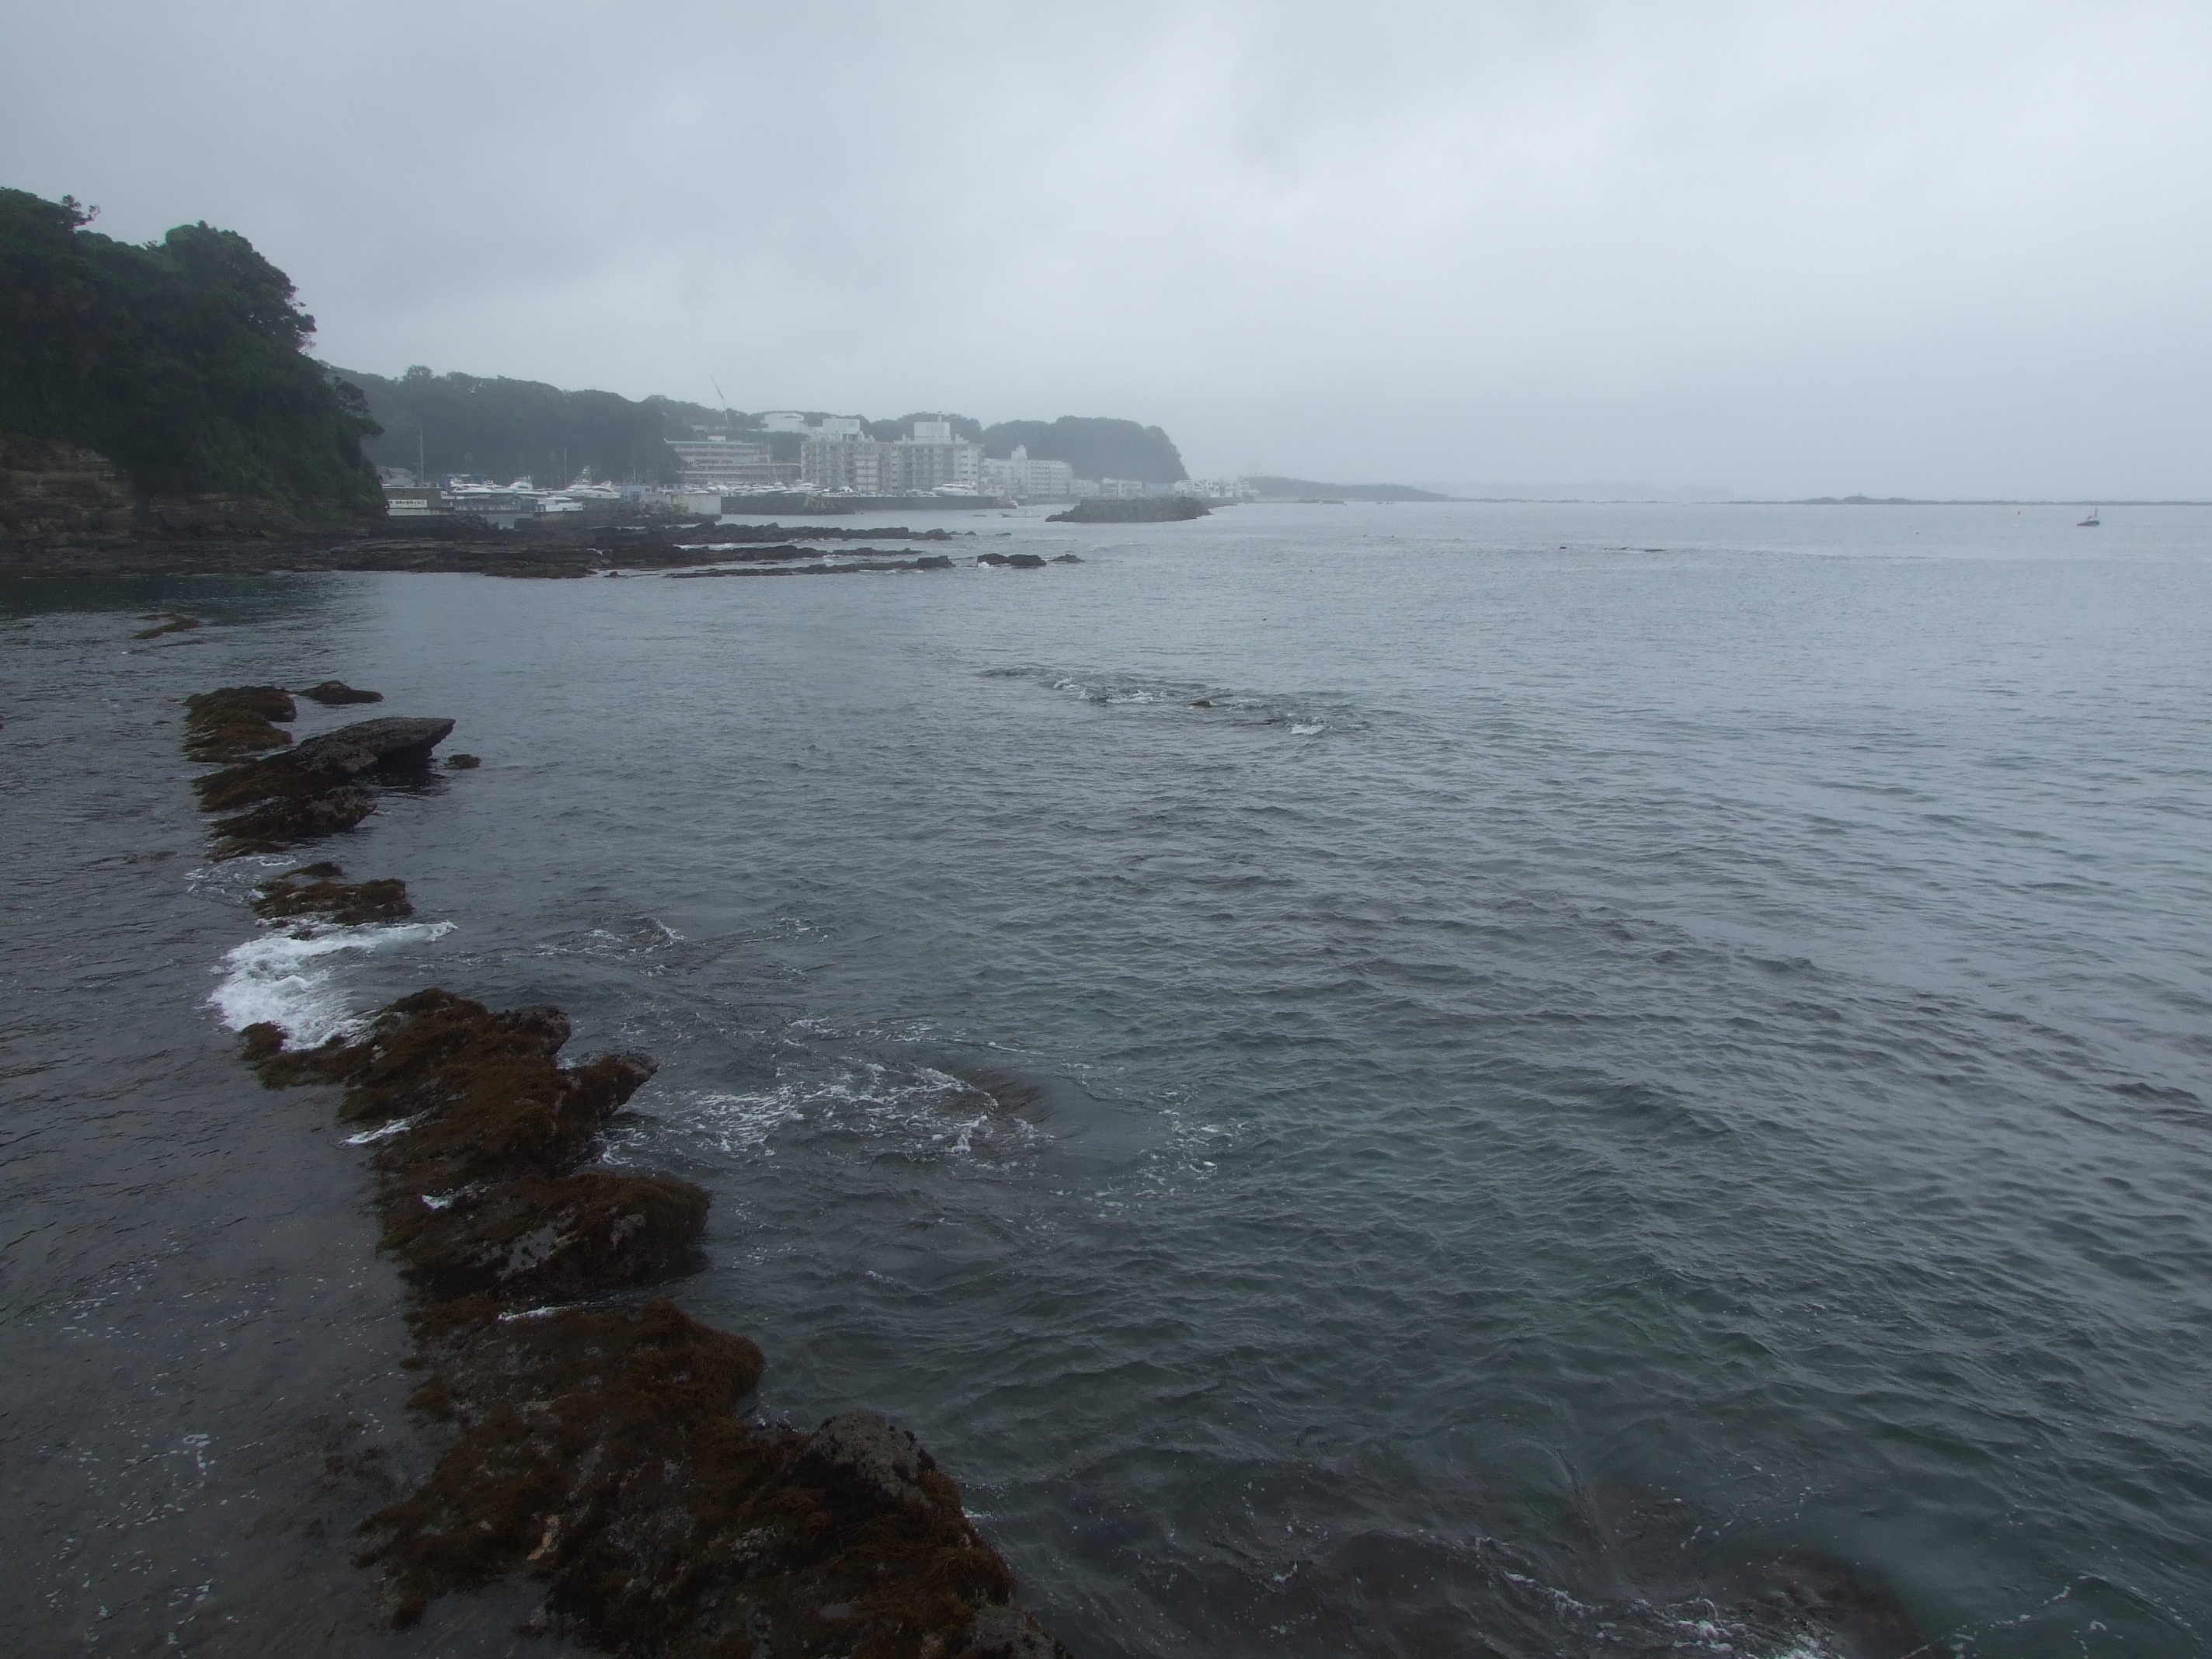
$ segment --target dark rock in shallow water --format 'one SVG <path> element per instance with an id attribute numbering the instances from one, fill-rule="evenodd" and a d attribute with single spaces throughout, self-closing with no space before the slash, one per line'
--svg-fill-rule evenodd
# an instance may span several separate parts
<path id="1" fill-rule="evenodd" d="M 383 1246 L 402 1261 L 408 1282 L 439 1297 L 489 1296 L 505 1303 L 571 1301 L 620 1286 L 659 1279 L 691 1264 L 709 1206 L 709 1194 L 694 1185 L 657 1176 L 591 1173 L 553 1177 L 526 1177 L 494 1184 L 486 1191 L 422 1195 L 417 1204 L 389 1204 Z"/>
<path id="2" fill-rule="evenodd" d="M 314 838 L 350 830 L 375 811 L 375 798 L 366 789 L 348 786 L 292 799 L 275 801 L 240 814 L 217 820 L 214 827 L 222 838 L 215 856 L 226 859 L 253 853 L 282 851 L 300 840 Z"/>
<path id="3" fill-rule="evenodd" d="M 340 680 L 331 679 L 301 691 L 297 694 L 325 706 L 334 706 L 378 702 L 383 701 L 383 693 L 353 688 Z"/>
<path id="4" fill-rule="evenodd" d="M 291 744 L 292 738 L 274 722 L 289 722 L 296 717 L 296 707 L 288 692 L 273 686 L 227 687 L 185 698 L 185 753 L 190 759 L 205 762 L 233 762 Z"/>
<path id="5" fill-rule="evenodd" d="M 430 763 L 432 749 L 454 729 L 452 719 L 386 717 L 356 723 L 300 742 L 281 761 L 281 764 L 346 780 L 372 770 L 397 771 L 425 769 Z"/>
<path id="6" fill-rule="evenodd" d="M 346 1088 L 339 1115 L 349 1122 L 383 1125 L 404 1120 L 410 1127 L 380 1143 L 375 1164 L 382 1178 L 380 1200 L 388 1204 L 449 1194 L 485 1182 L 566 1173 L 583 1158 L 599 1128 L 657 1069 L 647 1056 L 609 1054 L 574 1069 L 560 1066 L 555 1058 L 569 1036 L 568 1021 L 555 1009 L 524 1008 L 501 1013 L 442 990 L 430 989 L 406 997 L 384 1009 L 361 1037 L 308 1050 L 286 1050 L 259 1060 L 256 1066 L 270 1086 L 304 1082 L 337 1082 Z"/>
<path id="7" fill-rule="evenodd" d="M 374 1156 L 387 1245 L 428 1302 L 413 1317 L 427 1378 L 411 1403 L 455 1426 L 458 1437 L 417 1491 L 370 1518 L 365 1560 L 383 1569 L 392 1620 L 411 1625 L 436 1595 L 525 1573 L 547 1586 L 544 1624 L 619 1653 L 1067 1659 L 1029 1615 L 1010 1607 L 1013 1575 L 964 1514 L 957 1488 L 911 1435 L 866 1412 L 830 1419 L 817 1435 L 746 1422 L 735 1408 L 757 1385 L 764 1361 L 754 1343 L 707 1327 L 663 1299 L 634 1309 L 499 1315 L 501 1303 L 596 1292 L 681 1264 L 705 1219 L 708 1194 L 683 1182 L 611 1173 L 570 1174 L 604 1121 L 653 1070 L 649 1059 L 611 1054 L 572 1069 L 556 1064 L 569 1022 L 550 1007 L 503 1012 L 434 989 L 392 1004 L 359 1038 L 290 1051 L 276 1026 L 250 1028 L 245 1054 L 269 1085 L 325 1081 L 343 1085 L 342 1119 L 388 1127 Z"/>
<path id="8" fill-rule="evenodd" d="M 432 1335 L 434 1374 L 416 1402 L 460 1425 L 460 1437 L 420 1491 L 371 1518 L 368 1557 L 387 1572 L 396 1622 L 411 1623 L 434 1595 L 524 1571 L 546 1583 L 550 1622 L 617 1653 L 854 1655 L 1065 1659 L 1028 1616 L 1009 1607 L 1013 1576 L 964 1515 L 957 1487 L 908 1436 L 869 1413 L 848 1414 L 814 1435 L 746 1423 L 733 1410 L 762 1374 L 757 1347 L 703 1326 L 665 1300 L 633 1312 L 574 1310 L 501 1322 L 461 1304 Z"/>
<path id="9" fill-rule="evenodd" d="M 1085 562 L 1079 556 L 1071 553 L 1064 553 L 1053 558 L 1050 562 L 1056 564 L 1079 564 Z"/>
<path id="10" fill-rule="evenodd" d="M 252 905 L 256 914 L 270 921 L 314 916 L 345 925 L 398 921 L 415 914 L 403 880 L 386 879 L 345 883 L 342 866 L 325 861 L 286 872 L 264 889 Z"/>
<path id="11" fill-rule="evenodd" d="M 980 565 L 1027 569 L 1042 568 L 1047 562 L 1042 556 L 1028 553 L 1002 554 L 995 552 L 988 552 L 978 556 L 976 562 Z"/>
<path id="12" fill-rule="evenodd" d="M 457 753 L 447 757 L 446 763 L 449 769 L 455 770 L 476 769 L 482 765 L 481 758 L 472 754 Z"/>
<path id="13" fill-rule="evenodd" d="M 357 723 L 301 742 L 281 755 L 244 763 L 197 780 L 194 785 L 204 811 L 222 811 L 251 809 L 217 822 L 217 858 L 281 849 L 295 841 L 349 829 L 374 811 L 374 798 L 354 781 L 370 774 L 426 770 L 432 750 L 454 726 L 451 720 L 388 717 Z"/>

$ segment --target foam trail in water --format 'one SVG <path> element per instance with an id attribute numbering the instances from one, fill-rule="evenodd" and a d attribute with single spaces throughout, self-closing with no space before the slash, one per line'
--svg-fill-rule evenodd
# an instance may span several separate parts
<path id="1" fill-rule="evenodd" d="M 349 1029 L 354 1023 L 342 995 L 331 984 L 337 958 L 346 953 L 373 951 L 392 945 L 428 942 L 441 937 L 455 925 L 450 921 L 333 927 L 307 935 L 271 932 L 246 941 L 224 955 L 222 980 L 209 1000 L 229 1028 L 237 1030 L 263 1021 L 278 1025 L 295 1045 L 313 1046 Z"/>

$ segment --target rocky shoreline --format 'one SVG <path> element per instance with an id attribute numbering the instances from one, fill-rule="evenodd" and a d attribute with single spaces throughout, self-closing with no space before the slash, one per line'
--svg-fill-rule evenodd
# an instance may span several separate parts
<path id="1" fill-rule="evenodd" d="M 428 1479 L 368 1519 L 362 1562 L 382 1571 L 386 1616 L 407 1626 L 438 1596 L 519 1577 L 544 1586 L 544 1607 L 522 1629 L 561 1632 L 612 1652 L 710 1656 L 865 1655 L 886 1659 L 1064 1659 L 1065 1650 L 1013 1602 L 1014 1575 L 964 1514 L 958 1488 L 912 1436 L 872 1412 L 848 1412 L 810 1432 L 740 1415 L 766 1364 L 757 1344 L 697 1322 L 669 1298 L 641 1292 L 696 1266 L 710 1198 L 701 1188 L 659 1176 L 586 1170 L 601 1127 L 654 1073 L 650 1057 L 623 1054 L 562 1065 L 569 1022 L 555 1008 L 495 1010 L 439 988 L 394 1001 L 359 1033 L 300 1049 L 274 1024 L 247 1028 L 243 1056 L 269 1088 L 316 1083 L 339 1089 L 338 1115 L 370 1152 L 381 1244 L 410 1289 L 418 1386 L 410 1403 L 452 1437 Z M 186 755 L 219 768 L 195 782 L 221 859 L 349 831 L 374 811 L 376 781 L 428 771 L 453 720 L 383 717 L 293 743 L 293 694 L 261 686 L 222 688 L 187 701 Z M 263 887 L 254 908 L 267 921 L 304 926 L 395 921 L 413 913 L 402 880 L 346 881 L 343 866 L 324 860 L 284 872 Z M 333 704 L 374 698 L 333 681 L 304 694 Z"/>

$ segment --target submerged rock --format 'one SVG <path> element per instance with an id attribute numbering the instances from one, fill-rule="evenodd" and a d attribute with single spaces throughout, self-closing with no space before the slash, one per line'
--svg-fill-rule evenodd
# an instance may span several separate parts
<path id="1" fill-rule="evenodd" d="M 155 623 L 154 626 L 135 632 L 132 637 L 137 640 L 149 640 L 171 634 L 195 629 L 204 625 L 204 620 L 184 613 L 168 613 L 146 619 Z"/>
<path id="2" fill-rule="evenodd" d="M 383 702 L 383 693 L 353 688 L 342 681 L 331 679 L 300 691 L 298 695 L 325 706 L 337 706 Z"/>

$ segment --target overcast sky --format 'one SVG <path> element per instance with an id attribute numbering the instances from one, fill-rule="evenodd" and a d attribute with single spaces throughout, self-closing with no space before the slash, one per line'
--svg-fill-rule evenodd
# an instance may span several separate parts
<path id="1" fill-rule="evenodd" d="M 100 204 L 99 229 L 135 240 L 197 218 L 241 231 L 296 281 L 330 362 L 390 374 L 412 364 L 716 402 L 888 415 L 939 407 L 990 419 L 1113 414 L 1164 425 L 1197 473 L 1267 470 L 1340 481 L 1626 481 L 1727 485 L 1739 493 L 2212 496 L 2212 5 L 2151 3 L 1218 3 L 1042 5 L 822 3 L 338 3 L 75 0 L 11 8 L 0 61 L 0 182 Z"/>

